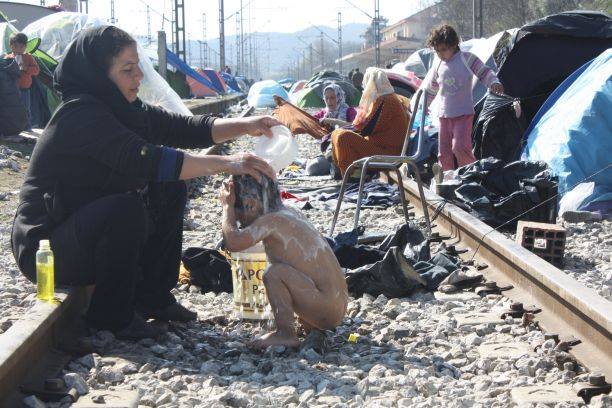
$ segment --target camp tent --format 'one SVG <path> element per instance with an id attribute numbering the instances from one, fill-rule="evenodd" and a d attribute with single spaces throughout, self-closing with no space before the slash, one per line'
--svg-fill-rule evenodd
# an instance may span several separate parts
<path id="1" fill-rule="evenodd" d="M 222 78 L 227 86 L 227 90 L 230 92 L 244 93 L 240 86 L 235 77 L 228 73 L 222 72 L 218 74 L 222 77 Z"/>
<path id="2" fill-rule="evenodd" d="M 571 11 L 548 16 L 521 27 L 514 35 L 503 53 L 508 55 L 501 61 L 498 76 L 505 88 L 506 94 L 524 99 L 522 106 L 528 124 L 549 94 L 567 77 L 586 62 L 596 57 L 606 49 L 612 47 L 612 19 L 606 14 L 593 12 Z"/>
<path id="3" fill-rule="evenodd" d="M 498 76 L 510 97 L 489 95 L 484 99 L 482 111 L 478 114 L 473 135 L 475 155 L 478 159 L 491 156 L 507 161 L 517 160 L 523 147 L 525 131 L 544 102 L 556 87 L 578 68 L 612 46 L 612 19 L 604 14 L 589 12 L 568 12 L 549 16 L 528 24 L 518 29 L 511 38 L 500 39 L 495 53 L 496 63 L 500 65 Z M 520 100 L 520 110 L 516 105 Z"/>
<path id="4" fill-rule="evenodd" d="M 309 107 L 324 107 L 323 94 L 324 88 L 331 83 L 336 83 L 344 90 L 347 104 L 351 106 L 357 106 L 361 97 L 361 92 L 355 88 L 348 79 L 333 71 L 320 71 L 312 77 L 308 81 L 295 99 L 296 103 L 300 108 Z"/>
<path id="5" fill-rule="evenodd" d="M 213 83 L 214 87 L 218 92 L 222 94 L 227 93 L 228 88 L 222 76 L 218 72 L 213 69 L 209 68 L 203 68 L 201 70 L 205 77 L 209 79 Z"/>
<path id="6" fill-rule="evenodd" d="M 612 119 L 609 114 L 612 110 L 612 47 L 594 60 L 586 63 L 560 85 L 551 95 L 543 105 L 528 130 L 527 141 L 523 157 L 529 160 L 544 160 L 559 178 L 559 192 L 562 197 L 580 183 L 586 181 L 594 183 L 594 189 L 590 196 L 585 198 L 580 208 L 593 210 L 597 209 L 612 213 Z"/>
<path id="7" fill-rule="evenodd" d="M 391 69 L 382 70 L 386 73 L 389 80 L 395 91 L 395 93 L 404 96 L 411 99 L 413 95 L 422 83 L 422 80 L 416 76 L 413 72 L 407 71 L 399 72 Z"/>
<path id="8" fill-rule="evenodd" d="M 210 97 L 215 97 L 219 95 L 217 91 L 210 86 L 206 85 L 193 77 L 195 76 L 186 75 L 186 81 L 190 88 L 190 92 L 192 96 L 199 98 Z M 195 72 L 203 78 L 208 78 L 204 72 L 201 68 L 195 68 Z"/>
<path id="9" fill-rule="evenodd" d="M 277 95 L 286 100 L 289 99 L 288 95 L 285 89 L 277 82 L 273 80 L 263 80 L 255 83 L 251 86 L 247 97 L 248 105 L 257 108 L 274 107 L 277 106 L 272 96 Z"/>

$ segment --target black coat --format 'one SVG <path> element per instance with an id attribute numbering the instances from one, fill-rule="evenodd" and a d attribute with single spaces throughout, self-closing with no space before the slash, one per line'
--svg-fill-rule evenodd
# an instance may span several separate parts
<path id="1" fill-rule="evenodd" d="M 27 120 L 26 112 L 21 97 L 17 82 L 20 76 L 20 70 L 17 62 L 13 59 L 8 59 L 0 58 L 0 135 L 13 135 L 18 134 L 25 129 Z"/>
<path id="2" fill-rule="evenodd" d="M 130 103 L 108 77 L 101 62 L 105 56 L 113 52 L 116 27 L 102 26 L 82 31 L 70 45 L 54 74 L 54 87 L 62 96 L 63 101 L 54 114 L 34 148 L 25 181 L 21 189 L 20 202 L 14 221 L 12 235 L 12 249 L 20 269 L 24 271 L 23 262 L 27 259 L 32 260 L 40 239 L 48 239 L 55 228 L 81 207 L 108 195 L 135 192 L 153 181 L 173 181 L 178 179 L 183 161 L 183 153 L 168 148 L 194 148 L 211 146 L 213 118 L 206 116 L 185 116 L 172 113 L 143 103 L 139 100 Z"/>

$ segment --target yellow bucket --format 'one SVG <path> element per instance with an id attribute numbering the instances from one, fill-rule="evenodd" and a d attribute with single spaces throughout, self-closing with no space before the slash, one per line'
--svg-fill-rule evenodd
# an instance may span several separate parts
<path id="1" fill-rule="evenodd" d="M 263 281 L 263 276 L 267 266 L 267 261 L 263 246 L 257 245 L 244 251 L 231 253 L 232 263 L 233 299 L 235 316 L 242 319 L 263 320 L 271 318 L 266 311 L 269 304 Z"/>

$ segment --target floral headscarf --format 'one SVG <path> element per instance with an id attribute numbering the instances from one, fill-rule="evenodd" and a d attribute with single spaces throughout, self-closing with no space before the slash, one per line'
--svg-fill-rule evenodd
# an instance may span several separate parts
<path id="1" fill-rule="evenodd" d="M 349 107 L 345 100 L 345 94 L 343 90 L 340 86 L 335 83 L 331 83 L 325 87 L 323 92 L 323 96 L 327 90 L 333 90 L 336 96 L 336 109 L 332 111 L 326 105 L 324 117 L 327 118 L 339 119 L 342 120 L 347 121 L 347 111 Z"/>

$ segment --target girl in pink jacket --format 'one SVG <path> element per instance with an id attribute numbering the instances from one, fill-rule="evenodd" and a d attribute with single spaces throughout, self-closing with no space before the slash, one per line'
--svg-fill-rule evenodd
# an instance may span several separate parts
<path id="1" fill-rule="evenodd" d="M 472 53 L 461 51 L 459 47 L 459 38 L 455 30 L 450 25 L 443 25 L 432 30 L 427 41 L 427 45 L 434 49 L 439 60 L 434 60 L 434 64 L 425 80 L 425 87 L 429 102 L 439 93 L 440 102 L 439 109 L 440 128 L 439 133 L 439 149 L 438 158 L 443 171 L 456 169 L 455 160 L 459 167 L 475 162 L 476 159 L 472 152 L 471 136 L 474 113 L 472 93 L 472 79 L 474 75 L 493 93 L 503 93 L 504 89 L 494 72 Z"/>

